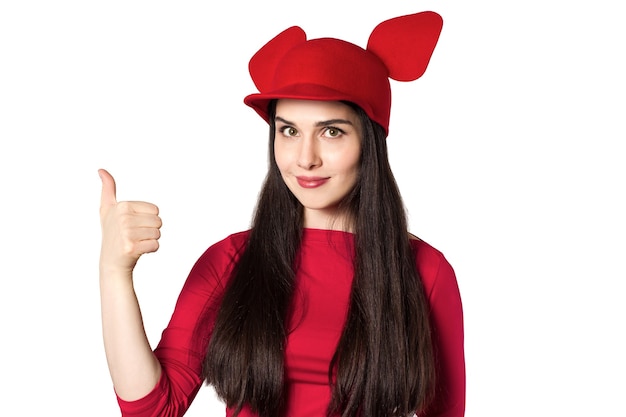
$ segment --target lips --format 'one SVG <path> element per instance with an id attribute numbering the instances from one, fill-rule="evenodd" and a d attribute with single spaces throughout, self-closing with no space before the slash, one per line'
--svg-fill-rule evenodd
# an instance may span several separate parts
<path id="1" fill-rule="evenodd" d="M 296 177 L 298 184 L 303 188 L 316 188 L 321 186 L 325 184 L 329 179 L 329 177 L 309 177 L 300 176 Z"/>

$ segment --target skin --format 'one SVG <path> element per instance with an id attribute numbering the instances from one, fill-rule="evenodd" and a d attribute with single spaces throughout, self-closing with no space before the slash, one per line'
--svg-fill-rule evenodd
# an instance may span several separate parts
<path id="1" fill-rule="evenodd" d="M 153 352 L 145 333 L 140 307 L 133 287 L 133 270 L 142 254 L 158 251 L 161 223 L 157 206 L 148 202 L 132 201 L 117 202 L 115 179 L 103 168 L 98 172 L 102 182 L 100 213 L 102 240 L 99 267 L 103 339 L 109 370 L 116 392 L 122 400 L 131 401 L 144 397 L 156 386 L 161 374 L 161 367 Z M 276 160 L 285 182 L 304 207 L 305 228 L 341 228 L 342 218 L 337 215 L 337 204 L 352 188 L 357 181 L 361 136 L 357 116 L 349 106 L 338 102 L 279 100 L 277 107 L 277 128 L 275 146 Z"/>
<path id="2" fill-rule="evenodd" d="M 304 207 L 304 226 L 309 228 L 328 229 L 344 229 L 345 220 L 337 211 L 338 204 L 353 188 L 358 179 L 361 142 L 360 126 L 356 113 L 344 103 L 328 101 L 294 100 L 279 100 L 276 109 L 276 138 L 274 146 L 275 158 L 283 179 L 290 190 Z"/>
<path id="3" fill-rule="evenodd" d="M 135 265 L 141 255 L 158 250 L 161 222 L 156 205 L 145 202 L 117 202 L 115 180 L 106 170 L 99 170 L 102 186 L 100 213 L 102 232 L 102 240 L 99 269 L 100 275 L 101 313 L 104 345 L 109 369 L 116 392 L 122 399 L 130 401 L 141 398 L 150 392 L 157 383 L 161 373 L 161 367 L 154 355 L 146 336 L 139 306 L 134 290 L 132 276 Z"/>

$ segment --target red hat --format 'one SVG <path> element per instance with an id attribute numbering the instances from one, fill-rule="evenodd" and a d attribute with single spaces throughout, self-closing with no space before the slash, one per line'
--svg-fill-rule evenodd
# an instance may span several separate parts
<path id="1" fill-rule="evenodd" d="M 391 102 L 391 91 L 389 78 L 399 81 L 413 81 L 423 76 L 439 37 L 443 22 L 441 16 L 435 12 L 427 11 L 389 19 L 377 25 L 370 35 L 366 49 L 342 40 L 331 38 L 320 38 L 307 41 L 305 32 L 298 26 L 290 27 L 265 44 L 250 60 L 249 69 L 253 82 L 260 92 L 246 96 L 244 102 L 255 110 L 264 120 L 269 121 L 268 105 L 271 100 L 282 98 L 333 101 L 349 101 L 358 105 L 375 121 L 388 130 Z"/>

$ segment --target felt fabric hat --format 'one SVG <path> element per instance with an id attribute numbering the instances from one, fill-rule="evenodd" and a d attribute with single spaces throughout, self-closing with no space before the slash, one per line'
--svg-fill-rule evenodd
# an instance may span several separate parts
<path id="1" fill-rule="evenodd" d="M 293 26 L 283 31 L 263 46 L 249 61 L 249 70 L 252 79 L 259 92 L 245 97 L 244 102 L 255 110 L 264 120 L 268 121 L 268 105 L 271 100 L 284 98 L 313 100 L 346 101 L 353 102 L 362 108 L 370 118 L 380 124 L 388 133 L 391 103 L 390 78 L 399 81 L 414 81 L 424 74 L 439 37 L 443 22 L 440 15 L 430 10 L 419 13 L 393 18 L 378 24 L 371 33 L 366 48 L 335 38 L 323 38 L 307 40 L 305 32 L 299 26 Z"/>

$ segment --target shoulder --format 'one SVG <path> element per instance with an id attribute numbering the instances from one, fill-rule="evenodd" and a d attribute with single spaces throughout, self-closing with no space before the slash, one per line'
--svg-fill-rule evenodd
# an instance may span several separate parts
<path id="1" fill-rule="evenodd" d="M 456 278 L 454 270 L 452 266 L 443 253 L 439 250 L 423 240 L 419 239 L 411 239 L 411 244 L 415 257 L 417 269 L 424 286 L 427 295 L 430 299 L 437 287 L 453 285 L 456 286 Z"/>
<path id="2" fill-rule="evenodd" d="M 231 234 L 219 241 L 210 246 L 207 250 L 232 252 L 233 251 L 237 252 L 241 250 L 245 245 L 247 241 L 250 234 L 250 230 L 246 230 Z"/>
<path id="3" fill-rule="evenodd" d="M 245 247 L 249 234 L 249 229 L 229 235 L 221 240 L 209 246 L 198 259 L 195 264 L 193 269 L 197 272 L 201 271 L 203 275 L 208 274 L 215 276 L 222 276 L 226 271 L 230 269 Z"/>
<path id="4" fill-rule="evenodd" d="M 420 239 L 411 239 L 411 244 L 416 260 L 418 268 L 429 275 L 436 274 L 439 268 L 444 264 L 450 264 L 442 252 L 425 241 Z"/>
<path id="5" fill-rule="evenodd" d="M 245 245 L 247 241 L 250 231 L 246 230 L 247 231 L 242 231 L 231 234 L 221 240 L 214 243 L 208 247 L 202 256 L 210 256 L 218 254 L 227 255 L 233 255 L 241 251 Z"/>

